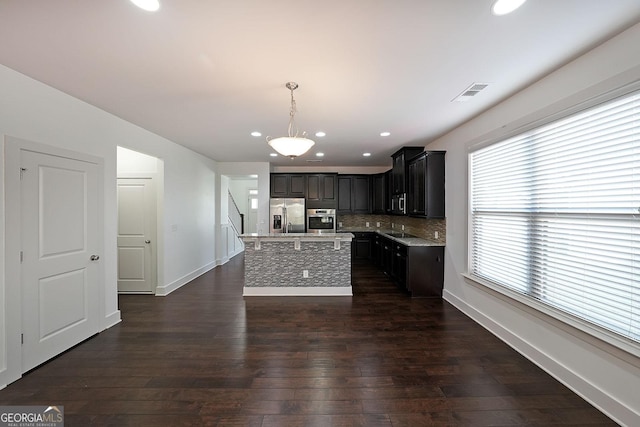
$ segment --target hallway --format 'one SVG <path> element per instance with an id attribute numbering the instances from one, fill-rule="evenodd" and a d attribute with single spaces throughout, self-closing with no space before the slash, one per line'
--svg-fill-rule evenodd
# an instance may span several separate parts
<path id="1" fill-rule="evenodd" d="M 119 300 L 123 321 L 36 369 L 0 392 L 0 405 L 64 405 L 66 426 L 108 425 L 117 426 L 306 426 L 541 425 L 616 425 L 598 411 L 443 300 L 411 299 L 371 266 L 354 263 L 353 274 L 354 297 L 242 297 L 243 275 L 243 255 L 239 255 L 167 296 L 120 295 Z"/>

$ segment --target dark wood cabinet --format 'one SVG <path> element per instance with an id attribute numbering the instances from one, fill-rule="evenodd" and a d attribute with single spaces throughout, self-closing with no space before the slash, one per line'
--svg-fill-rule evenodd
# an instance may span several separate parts
<path id="1" fill-rule="evenodd" d="M 283 198 L 290 197 L 295 198 L 306 197 L 306 178 L 305 174 L 274 173 L 270 175 L 270 196 L 273 198 Z"/>
<path id="2" fill-rule="evenodd" d="M 444 218 L 445 214 L 445 151 L 430 151 L 421 154 L 411 160 L 408 166 L 409 183 L 407 196 L 408 212 L 409 216 L 416 216 L 430 218 Z"/>
<path id="3" fill-rule="evenodd" d="M 368 232 L 354 232 L 354 237 L 352 241 L 352 258 L 362 260 L 368 260 L 372 258 L 372 253 L 374 233 Z"/>
<path id="4" fill-rule="evenodd" d="M 407 281 L 407 271 L 408 247 L 404 245 L 394 242 L 393 247 L 393 272 L 392 277 L 396 282 L 398 286 L 402 288 L 410 291 L 410 287 Z"/>
<path id="5" fill-rule="evenodd" d="M 389 276 L 393 277 L 393 241 L 390 239 L 382 237 L 380 241 L 380 266 L 383 271 Z"/>
<path id="6" fill-rule="evenodd" d="M 408 246 L 379 234 L 375 234 L 372 239 L 372 262 L 391 278 L 398 287 L 409 292 L 412 297 L 442 297 L 444 274 L 444 247 L 438 246 Z"/>
<path id="7" fill-rule="evenodd" d="M 337 214 L 366 214 L 371 212 L 370 199 L 370 175 L 338 175 L 338 199 Z"/>
<path id="8" fill-rule="evenodd" d="M 378 267 L 378 268 L 382 268 L 382 246 L 381 244 L 382 238 L 378 233 L 374 233 L 372 238 L 371 259 L 372 264 Z"/>
<path id="9" fill-rule="evenodd" d="M 437 247 L 430 246 L 428 247 L 410 247 L 410 256 L 407 258 L 408 262 L 406 271 L 407 273 L 407 282 L 410 286 L 410 290 L 412 297 L 432 297 L 441 298 L 443 293 L 444 271 L 444 247 L 439 246 Z"/>
<path id="10" fill-rule="evenodd" d="M 389 211 L 390 200 L 389 187 L 389 182 L 390 172 L 371 175 L 371 185 L 372 189 L 371 194 L 371 198 L 372 214 L 387 214 Z"/>
<path id="11" fill-rule="evenodd" d="M 424 147 L 403 147 L 392 155 L 393 163 L 392 161 L 391 181 L 392 195 L 400 195 L 407 192 L 407 171 L 408 161 L 424 151 Z"/>
<path id="12" fill-rule="evenodd" d="M 335 209 L 337 205 L 337 184 L 337 174 L 308 174 L 306 178 L 306 202 L 307 208 L 317 209 L 318 208 L 322 208 Z"/>

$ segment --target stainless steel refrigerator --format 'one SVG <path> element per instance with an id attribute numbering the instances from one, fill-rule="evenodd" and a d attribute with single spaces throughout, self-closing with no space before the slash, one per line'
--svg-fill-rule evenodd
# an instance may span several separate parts
<path id="1" fill-rule="evenodd" d="M 270 233 L 305 233 L 305 198 L 272 198 L 270 201 Z"/>

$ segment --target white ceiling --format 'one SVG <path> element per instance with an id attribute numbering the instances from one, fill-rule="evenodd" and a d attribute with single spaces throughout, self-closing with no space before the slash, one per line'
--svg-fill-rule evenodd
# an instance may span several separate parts
<path id="1" fill-rule="evenodd" d="M 317 150 L 325 153 L 322 166 L 365 166 L 390 165 L 390 154 L 403 145 L 424 145 L 632 25 L 640 21 L 640 0 L 530 0 L 510 16 L 496 17 L 489 12 L 493 0 L 241 0 L 225 2 L 198 0 L 161 0 L 161 9 L 155 13 L 143 12 L 127 0 L 92 1 L 82 0 L 0 0 L 0 63 L 218 161 L 264 161 L 279 165 L 308 165 Z M 296 81 L 297 120 L 300 130 L 326 132 L 309 154 L 295 160 L 271 157 L 264 136 L 283 136 L 287 130 L 290 97 L 285 82 Z M 489 87 L 466 103 L 450 102 L 473 82 L 490 83 Z M 388 138 L 379 137 L 381 131 L 392 132 Z M 368 159 L 361 156 L 364 151 L 373 153 Z M 263 137 L 249 136 L 256 129 Z"/>

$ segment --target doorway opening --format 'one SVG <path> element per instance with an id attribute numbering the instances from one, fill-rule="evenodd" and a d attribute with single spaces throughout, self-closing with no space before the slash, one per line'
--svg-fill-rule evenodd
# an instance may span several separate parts
<path id="1" fill-rule="evenodd" d="M 163 245 L 162 222 L 163 168 L 164 164 L 161 159 L 118 146 L 117 151 L 117 175 L 118 221 L 117 239 L 118 253 L 118 293 L 155 294 L 158 284 L 162 283 L 162 261 Z"/>

